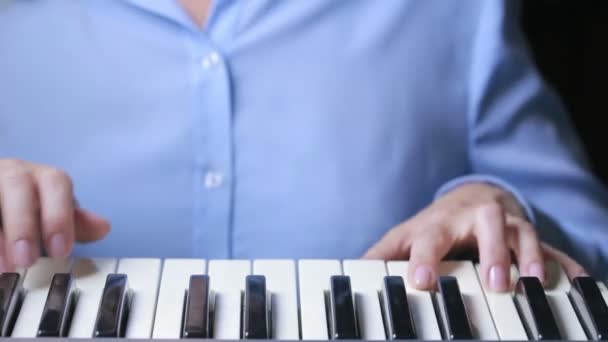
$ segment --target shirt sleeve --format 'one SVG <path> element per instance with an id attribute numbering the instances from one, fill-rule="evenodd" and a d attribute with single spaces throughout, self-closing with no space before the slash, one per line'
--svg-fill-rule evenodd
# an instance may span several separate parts
<path id="1" fill-rule="evenodd" d="M 608 273 L 608 193 L 604 185 L 592 174 L 582 146 L 563 106 L 553 91 L 545 85 L 529 55 L 519 24 L 519 2 L 507 0 L 481 1 L 480 14 L 474 40 L 468 85 L 469 89 L 468 109 L 469 149 L 472 173 L 491 176 L 513 192 L 529 209 L 542 240 L 564 251 L 587 268 L 593 274 L 605 278 Z"/>

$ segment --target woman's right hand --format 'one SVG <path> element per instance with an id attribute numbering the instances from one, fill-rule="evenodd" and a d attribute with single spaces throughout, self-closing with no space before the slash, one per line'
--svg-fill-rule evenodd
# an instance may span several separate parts
<path id="1" fill-rule="evenodd" d="M 99 240 L 106 236 L 110 229 L 109 221 L 79 207 L 73 193 L 73 186 L 70 176 L 65 172 L 56 168 L 13 159 L 0 159 L 0 272 L 10 271 L 18 267 L 30 267 L 40 256 L 43 247 L 49 256 L 58 257 L 65 257 L 71 254 L 74 242 L 87 242 Z"/>

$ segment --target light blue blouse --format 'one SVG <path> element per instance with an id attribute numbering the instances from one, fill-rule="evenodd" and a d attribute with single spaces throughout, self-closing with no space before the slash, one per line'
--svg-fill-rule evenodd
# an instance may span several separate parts
<path id="1" fill-rule="evenodd" d="M 173 0 L 42 1 L 0 0 L 0 158 L 11 157 L 62 167 L 72 175 L 80 204 L 110 219 L 114 229 L 105 241 L 76 247 L 77 255 L 241 258 L 266 257 L 358 257 L 392 227 L 429 205 L 439 190 L 475 178 L 500 183 L 525 201 L 543 239 L 565 249 L 597 274 L 608 272 L 608 216 L 606 191 L 590 173 L 580 145 L 557 98 L 544 85 L 530 59 L 518 28 L 516 1 L 496 0 L 431 0 L 335 1 L 215 0 L 206 30 L 199 30 Z"/>

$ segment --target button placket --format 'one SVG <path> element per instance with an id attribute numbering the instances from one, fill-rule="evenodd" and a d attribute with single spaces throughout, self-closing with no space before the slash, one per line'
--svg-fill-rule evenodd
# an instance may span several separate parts
<path id="1" fill-rule="evenodd" d="M 199 255 L 203 252 L 211 252 L 218 257 L 230 257 L 231 205 L 232 201 L 231 180 L 233 170 L 232 159 L 232 114 L 229 69 L 224 57 L 210 44 L 192 52 L 197 56 L 194 60 L 197 69 L 196 86 L 198 91 L 195 95 L 195 116 L 197 136 L 197 142 L 194 149 L 197 168 L 197 189 L 195 190 L 197 199 L 195 229 L 193 240 L 193 247 L 194 255 Z"/>

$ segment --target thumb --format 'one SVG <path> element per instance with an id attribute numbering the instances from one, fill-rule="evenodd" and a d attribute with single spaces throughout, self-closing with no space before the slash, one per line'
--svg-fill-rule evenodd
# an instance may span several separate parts
<path id="1" fill-rule="evenodd" d="M 403 241 L 400 230 L 398 228 L 394 228 L 384 235 L 382 239 L 375 244 L 364 254 L 363 259 L 395 260 L 400 259 L 407 258 L 409 251 L 409 247 Z"/>
<path id="2" fill-rule="evenodd" d="M 99 240 L 105 237 L 110 232 L 110 223 L 103 218 L 91 212 L 81 208 L 77 208 L 75 212 L 75 233 L 76 241 L 81 242 L 91 242 Z"/>

